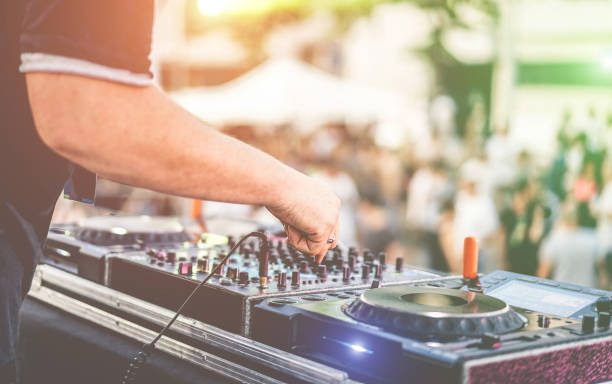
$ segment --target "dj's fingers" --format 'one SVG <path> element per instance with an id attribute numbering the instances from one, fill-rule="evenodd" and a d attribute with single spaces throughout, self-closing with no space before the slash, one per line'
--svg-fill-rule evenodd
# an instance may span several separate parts
<path id="1" fill-rule="evenodd" d="M 322 248 L 320 252 L 319 252 L 315 255 L 315 259 L 319 265 L 325 257 L 328 251 L 335 248 L 337 246 L 338 242 L 338 224 L 337 222 L 332 232 L 330 232 L 329 236 L 326 238 L 328 239 L 325 244 Z M 329 240 L 333 240 L 330 244 Z"/>
<path id="2" fill-rule="evenodd" d="M 329 249 L 335 249 L 338 243 L 339 239 L 339 222 L 337 221 L 333 231 L 330 235 L 330 239 L 332 236 L 334 240 L 329 247 Z"/>
<path id="3" fill-rule="evenodd" d="M 311 243 L 305 235 L 290 225 L 285 224 L 285 231 L 287 235 L 288 243 L 295 248 L 301 252 L 307 254 L 311 254 L 314 252 L 311 248 Z"/>

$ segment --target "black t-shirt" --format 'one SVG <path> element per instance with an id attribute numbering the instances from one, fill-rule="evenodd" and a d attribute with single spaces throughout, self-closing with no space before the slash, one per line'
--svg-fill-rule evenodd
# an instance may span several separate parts
<path id="1" fill-rule="evenodd" d="M 48 148 L 40 139 L 35 128 L 28 99 L 24 72 L 51 72 L 85 76 L 137 86 L 151 85 L 152 77 L 149 58 L 154 8 L 154 0 L 0 0 L 0 230 L 6 234 L 14 250 L 23 258 L 27 270 L 32 270 L 38 259 L 42 242 L 45 238 L 55 203 L 63 187 L 73 174 L 75 166 Z"/>

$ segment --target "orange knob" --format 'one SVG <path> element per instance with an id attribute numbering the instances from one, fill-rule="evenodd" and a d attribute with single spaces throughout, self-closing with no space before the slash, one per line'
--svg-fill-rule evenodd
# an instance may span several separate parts
<path id="1" fill-rule="evenodd" d="M 464 239 L 463 262 L 463 277 L 467 279 L 473 279 L 477 277 L 478 265 L 478 240 L 474 237 L 467 237 Z"/>

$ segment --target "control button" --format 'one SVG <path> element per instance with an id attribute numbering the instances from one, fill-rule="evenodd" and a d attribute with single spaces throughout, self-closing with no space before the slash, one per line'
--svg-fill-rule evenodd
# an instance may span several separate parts
<path id="1" fill-rule="evenodd" d="M 601 297 L 597 300 L 596 304 L 596 308 L 597 312 L 610 312 L 612 308 L 612 299 L 609 297 Z"/>
<path id="2" fill-rule="evenodd" d="M 599 312 L 598 317 L 598 321 L 597 323 L 599 328 L 605 329 L 609 329 L 610 327 L 610 313 L 608 312 Z"/>
<path id="3" fill-rule="evenodd" d="M 344 277 L 342 278 L 344 282 L 348 282 L 350 280 L 351 274 L 351 269 L 348 267 L 343 267 L 342 276 Z"/>
<path id="4" fill-rule="evenodd" d="M 537 281 L 535 278 L 525 277 L 521 277 L 517 278 L 517 280 L 522 281 L 533 283 Z"/>
<path id="5" fill-rule="evenodd" d="M 374 276 L 376 279 L 380 279 L 382 278 L 383 266 L 382 264 L 378 264 L 373 266 L 374 270 Z"/>
<path id="6" fill-rule="evenodd" d="M 383 270 L 386 269 L 386 253 L 384 252 L 379 252 L 378 254 L 378 258 L 379 264 L 382 268 Z"/>
<path id="7" fill-rule="evenodd" d="M 221 278 L 220 280 L 220 284 L 226 286 L 232 285 L 232 280 L 227 278 Z"/>
<path id="8" fill-rule="evenodd" d="M 538 282 L 537 280 L 537 284 L 553 287 L 558 287 L 559 285 L 560 284 L 555 282 L 543 280 L 539 280 Z"/>
<path id="9" fill-rule="evenodd" d="M 299 297 L 303 300 L 310 301 L 325 301 L 326 299 L 326 297 L 321 295 L 305 295 L 307 296 L 303 296 Z"/>
<path id="10" fill-rule="evenodd" d="M 492 333 L 484 333 L 481 337 L 481 341 L 480 346 L 481 348 L 490 349 L 499 348 L 501 345 L 501 341 L 500 336 Z"/>
<path id="11" fill-rule="evenodd" d="M 355 271 L 356 267 L 357 260 L 357 256 L 353 255 L 349 255 L 348 260 L 348 267 L 349 267 L 351 271 Z"/>
<path id="12" fill-rule="evenodd" d="M 339 293 L 338 298 L 343 299 L 347 299 L 351 297 L 351 296 L 344 294 L 340 294 Z"/>
<path id="13" fill-rule="evenodd" d="M 317 272 L 318 276 L 323 278 L 326 279 L 327 275 L 327 266 L 325 265 L 320 265 Z"/>
<path id="14" fill-rule="evenodd" d="M 591 333 L 594 331 L 595 325 L 595 320 L 594 316 L 590 315 L 584 315 L 582 319 L 582 331 L 585 333 Z"/>
<path id="15" fill-rule="evenodd" d="M 464 239 L 463 256 L 463 263 L 462 274 L 465 279 L 474 279 L 477 277 L 478 259 L 478 240 L 474 237 L 467 237 Z"/>
<path id="16" fill-rule="evenodd" d="M 403 268 L 403 258 L 399 257 L 395 259 L 395 270 L 397 273 L 401 273 Z"/>
<path id="17" fill-rule="evenodd" d="M 328 295 L 331 296 L 338 296 L 341 294 L 337 292 L 329 292 Z"/>
<path id="18" fill-rule="evenodd" d="M 270 299 L 268 300 L 268 304 L 274 306 L 281 306 L 289 304 L 294 304 L 298 303 L 298 300 L 293 298 L 277 298 L 275 299 Z"/>
<path id="19" fill-rule="evenodd" d="M 300 285 L 300 280 L 301 280 L 299 271 L 293 271 L 291 276 L 292 286 L 297 287 L 301 286 Z"/>
<path id="20" fill-rule="evenodd" d="M 259 278 L 256 276 L 253 277 L 251 277 L 250 280 L 252 283 L 259 283 Z"/>
<path id="21" fill-rule="evenodd" d="M 209 260 L 207 259 L 201 259 L 197 261 L 197 267 L 198 271 L 203 272 L 208 272 L 209 268 Z"/>
<path id="22" fill-rule="evenodd" d="M 286 272 L 281 272 L 279 275 L 278 280 L 277 287 L 281 289 L 285 288 L 287 284 L 287 276 Z"/>
<path id="23" fill-rule="evenodd" d="M 176 261 L 176 253 L 174 252 L 168 252 L 166 255 L 166 257 L 167 261 L 171 263 L 175 263 Z"/>
<path id="24" fill-rule="evenodd" d="M 362 279 L 366 280 L 370 278 L 370 266 L 368 265 L 363 265 L 362 267 L 362 271 L 361 275 Z"/>
<path id="25" fill-rule="evenodd" d="M 234 267 L 228 267 L 227 270 L 226 276 L 228 279 L 235 280 L 238 276 L 238 269 Z"/>
<path id="26" fill-rule="evenodd" d="M 245 271 L 239 273 L 239 279 L 238 284 L 243 285 L 248 285 L 249 283 L 249 272 Z"/>
<path id="27" fill-rule="evenodd" d="M 182 275 L 186 276 L 187 275 L 191 275 L 193 271 L 192 270 L 192 263 L 188 262 L 182 262 L 184 263 L 179 263 L 179 268 L 178 266 L 179 272 L 179 274 Z"/>
<path id="28" fill-rule="evenodd" d="M 493 280 L 500 281 L 507 280 L 507 277 L 506 277 L 502 275 L 494 275 L 489 277 L 493 279 Z"/>
<path id="29" fill-rule="evenodd" d="M 214 276 L 219 277 L 221 277 L 222 276 L 224 272 L 225 266 L 224 264 L 220 265 L 220 268 L 218 263 L 213 263 L 213 270 L 217 269 L 216 274 L 215 272 Z M 219 267 L 218 269 L 216 268 Z"/>

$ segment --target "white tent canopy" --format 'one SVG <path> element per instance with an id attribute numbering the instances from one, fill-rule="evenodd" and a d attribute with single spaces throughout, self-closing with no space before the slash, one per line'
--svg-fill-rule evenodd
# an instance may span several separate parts
<path id="1" fill-rule="evenodd" d="M 188 110 L 203 120 L 216 125 L 231 124 L 273 125 L 290 124 L 303 131 L 308 131 L 318 125 L 335 121 L 345 121 L 351 124 L 365 124 L 373 122 L 405 122 L 408 106 L 403 97 L 397 94 L 348 81 L 332 75 L 317 68 L 294 59 L 284 58 L 267 61 L 241 77 L 221 86 L 186 89 L 172 94 L 173 99 Z"/>

